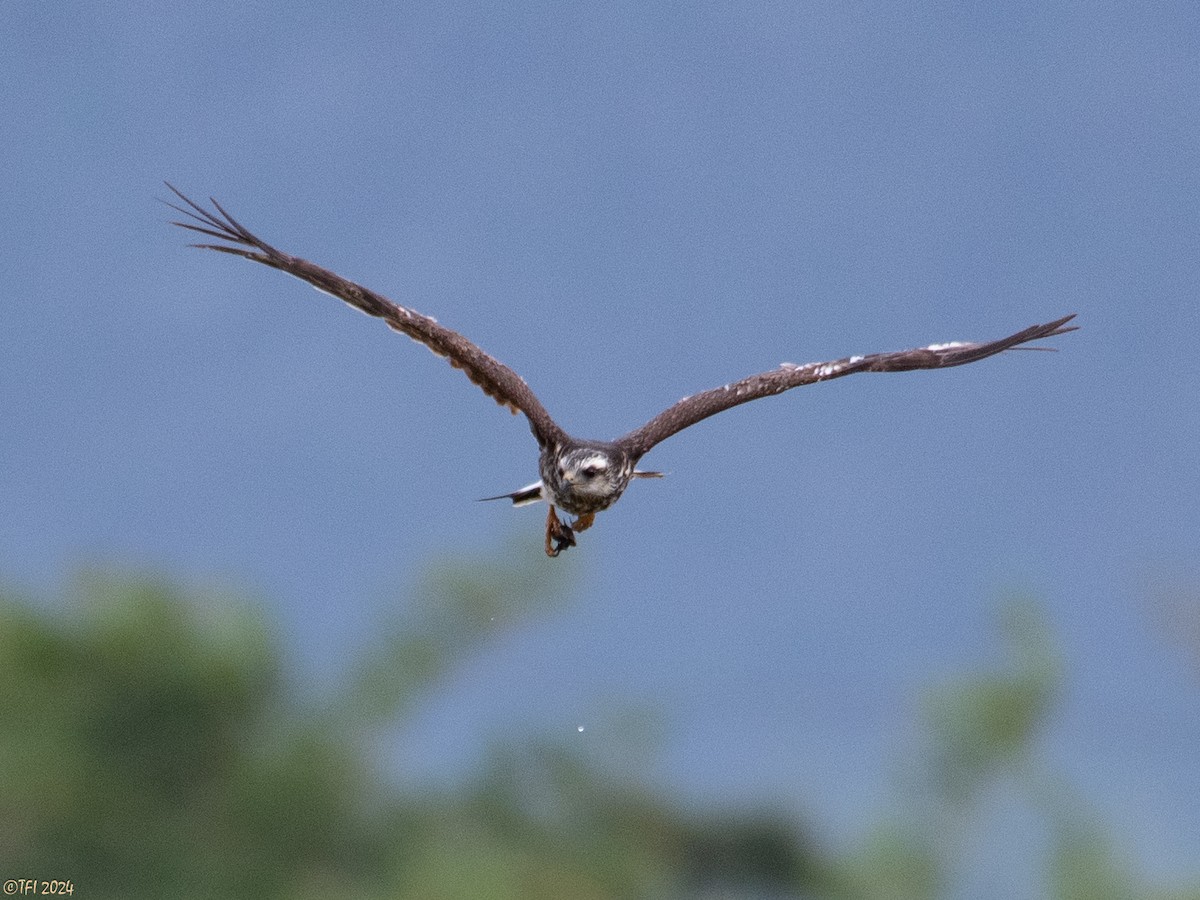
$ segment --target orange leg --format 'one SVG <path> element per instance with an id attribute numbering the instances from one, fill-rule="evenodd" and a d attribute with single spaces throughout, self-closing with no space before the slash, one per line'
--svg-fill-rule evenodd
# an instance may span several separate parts
<path id="1" fill-rule="evenodd" d="M 579 532 L 586 530 L 592 526 L 595 518 L 595 513 L 589 513 L 578 516 L 571 527 L 574 531 Z"/>
<path id="2" fill-rule="evenodd" d="M 571 527 L 559 519 L 554 506 L 550 504 L 546 526 L 545 551 L 548 556 L 555 557 L 564 549 L 575 545 L 574 534 Z"/>

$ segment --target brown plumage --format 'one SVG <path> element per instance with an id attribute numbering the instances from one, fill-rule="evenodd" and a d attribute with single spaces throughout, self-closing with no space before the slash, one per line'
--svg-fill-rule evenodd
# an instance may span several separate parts
<path id="1" fill-rule="evenodd" d="M 542 481 L 494 499 L 508 498 L 518 505 L 543 499 L 550 504 L 546 534 L 546 552 L 552 556 L 575 544 L 574 533 L 589 528 L 596 513 L 614 504 L 634 477 L 659 477 L 661 473 L 637 471 L 637 461 L 655 445 L 682 430 L 731 407 L 801 386 L 861 372 L 891 372 L 951 367 L 971 363 L 1033 341 L 1074 331 L 1071 315 L 986 343 L 955 342 L 908 350 L 849 357 L 830 362 L 801 365 L 789 364 L 680 400 L 637 429 L 612 442 L 576 440 L 557 425 L 522 378 L 466 338 L 433 320 L 306 260 L 283 253 L 252 234 L 210 197 L 215 212 L 201 207 L 168 183 L 168 187 L 187 207 L 167 204 L 191 220 L 171 223 L 228 243 L 192 245 L 241 257 L 291 274 L 385 323 L 444 357 L 502 406 L 524 414 L 540 447 L 539 472 Z M 578 517 L 570 526 L 557 517 L 556 506 Z"/>

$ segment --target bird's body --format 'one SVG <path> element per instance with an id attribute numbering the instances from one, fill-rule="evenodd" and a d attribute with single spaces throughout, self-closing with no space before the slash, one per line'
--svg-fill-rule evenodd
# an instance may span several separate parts
<path id="1" fill-rule="evenodd" d="M 728 408 L 800 386 L 860 372 L 887 372 L 950 367 L 970 363 L 1037 340 L 1076 330 L 1069 316 L 987 343 L 955 342 L 902 351 L 847 357 L 836 361 L 798 365 L 790 363 L 680 400 L 640 427 L 613 441 L 579 440 L 569 435 L 554 421 L 528 386 L 514 371 L 459 334 L 427 317 L 301 258 L 285 254 L 252 235 L 212 199 L 215 212 L 204 209 L 167 184 L 188 208 L 168 204 L 194 221 L 173 224 L 229 243 L 194 245 L 249 259 L 295 276 L 418 341 L 459 368 L 487 394 L 514 413 L 523 412 L 540 447 L 539 468 L 540 481 L 494 499 L 508 498 L 517 506 L 542 500 L 549 504 L 545 549 L 552 557 L 575 543 L 574 534 L 591 526 L 596 514 L 616 502 L 634 478 L 661 477 L 661 473 L 637 470 L 637 463 L 651 448 L 672 435 Z M 569 525 L 557 517 L 558 508 L 577 518 Z"/>
<path id="2" fill-rule="evenodd" d="M 546 448 L 539 456 L 539 468 L 544 492 L 551 504 L 575 516 L 591 515 L 608 508 L 621 496 L 633 476 L 634 461 L 617 445 L 574 440 L 564 445 L 556 444 Z"/>

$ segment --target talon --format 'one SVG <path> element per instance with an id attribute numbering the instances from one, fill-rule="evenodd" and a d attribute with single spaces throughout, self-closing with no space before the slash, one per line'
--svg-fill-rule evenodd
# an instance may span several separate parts
<path id="1" fill-rule="evenodd" d="M 555 508 L 552 504 L 548 512 L 545 543 L 545 551 L 548 556 L 555 557 L 568 547 L 576 545 L 572 528 L 558 518 Z"/>
<path id="2" fill-rule="evenodd" d="M 570 527 L 564 524 L 563 529 L 555 538 L 556 544 L 553 555 L 556 556 L 563 550 L 576 545 L 575 537 Z"/>

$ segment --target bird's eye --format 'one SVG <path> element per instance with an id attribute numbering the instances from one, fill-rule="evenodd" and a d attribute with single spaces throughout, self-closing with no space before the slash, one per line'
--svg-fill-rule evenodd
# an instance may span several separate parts
<path id="1" fill-rule="evenodd" d="M 593 478 L 597 473 L 597 468 L 593 466 L 586 466 L 582 471 L 583 475 L 587 478 Z"/>

